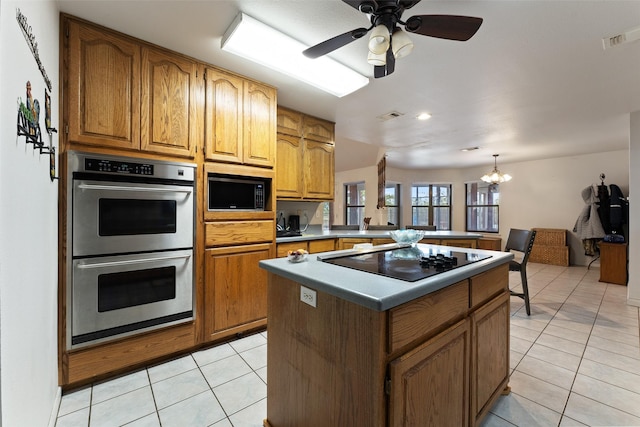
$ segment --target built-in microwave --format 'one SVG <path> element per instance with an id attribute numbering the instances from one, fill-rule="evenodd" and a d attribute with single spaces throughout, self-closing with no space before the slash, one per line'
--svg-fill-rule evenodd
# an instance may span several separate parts
<path id="1" fill-rule="evenodd" d="M 240 177 L 225 175 L 209 174 L 208 179 L 208 208 L 210 211 L 223 210 L 235 210 L 264 211 L 265 207 L 265 200 L 267 199 L 270 189 L 271 180 L 264 178 Z"/>

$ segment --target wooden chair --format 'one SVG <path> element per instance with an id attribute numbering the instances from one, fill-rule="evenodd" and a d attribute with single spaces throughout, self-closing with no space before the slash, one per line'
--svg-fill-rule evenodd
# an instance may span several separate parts
<path id="1" fill-rule="evenodd" d="M 434 225 L 411 225 L 406 227 L 408 229 L 424 230 L 429 231 L 436 231 L 436 226 Z"/>
<path id="2" fill-rule="evenodd" d="M 511 295 L 522 298 L 525 302 L 525 306 L 527 315 L 530 315 L 530 304 L 526 268 L 527 263 L 534 243 L 536 231 L 532 230 L 511 229 L 509 233 L 508 239 L 504 250 L 508 252 L 513 251 L 520 252 L 524 255 L 519 262 L 515 260 L 510 261 L 509 266 L 509 271 L 519 271 L 521 276 L 521 280 L 523 292 L 519 293 L 510 290 Z"/>
<path id="3" fill-rule="evenodd" d="M 368 230 L 397 230 L 398 228 L 398 226 L 394 225 L 369 225 Z"/>
<path id="4" fill-rule="evenodd" d="M 333 230 L 359 230 L 359 226 L 357 225 L 332 225 L 330 228 Z"/>

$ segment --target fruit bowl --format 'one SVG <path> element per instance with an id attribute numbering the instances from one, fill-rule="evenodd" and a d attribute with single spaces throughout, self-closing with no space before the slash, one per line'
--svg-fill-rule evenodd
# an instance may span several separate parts
<path id="1" fill-rule="evenodd" d="M 425 231 L 421 230 L 408 229 L 406 230 L 397 230 L 389 231 L 389 234 L 393 240 L 397 243 L 402 244 L 409 244 L 414 245 L 424 237 Z"/>

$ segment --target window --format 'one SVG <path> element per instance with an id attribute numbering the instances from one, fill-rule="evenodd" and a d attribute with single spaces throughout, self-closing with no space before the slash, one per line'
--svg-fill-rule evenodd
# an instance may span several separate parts
<path id="1" fill-rule="evenodd" d="M 358 182 L 360 183 L 345 184 L 345 225 L 361 225 L 364 219 L 365 203 L 365 182 Z"/>
<path id="2" fill-rule="evenodd" d="M 437 230 L 451 230 L 451 184 L 414 184 L 412 187 L 411 200 L 412 198 L 412 225 L 435 225 Z"/>
<path id="3" fill-rule="evenodd" d="M 477 232 L 493 232 L 497 233 L 499 230 L 499 185 L 481 182 L 475 182 L 466 184 L 466 231 Z"/>
<path id="4" fill-rule="evenodd" d="M 385 204 L 387 212 L 387 224 L 399 226 L 400 210 L 399 206 L 400 192 L 400 184 L 386 183 L 385 190 Z"/>

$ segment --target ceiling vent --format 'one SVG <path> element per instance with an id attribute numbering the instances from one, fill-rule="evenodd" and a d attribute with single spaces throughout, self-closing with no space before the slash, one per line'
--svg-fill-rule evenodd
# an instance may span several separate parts
<path id="1" fill-rule="evenodd" d="M 402 116 L 405 114 L 396 111 L 392 111 L 385 114 L 378 116 L 377 118 L 382 120 L 385 121 L 397 118 Z"/>
<path id="2" fill-rule="evenodd" d="M 619 34 L 609 37 L 602 39 L 603 47 L 604 50 L 611 48 L 635 41 L 640 40 L 640 27 L 636 27 Z"/>

